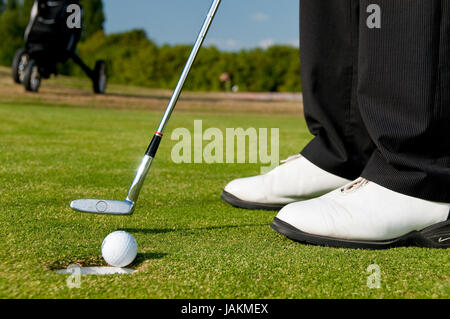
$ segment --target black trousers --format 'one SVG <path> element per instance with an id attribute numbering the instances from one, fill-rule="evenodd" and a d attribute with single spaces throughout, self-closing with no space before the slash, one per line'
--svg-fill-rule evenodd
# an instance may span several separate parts
<path id="1" fill-rule="evenodd" d="M 302 74 L 305 114 L 309 129 L 315 137 L 302 152 L 305 157 L 326 171 L 348 179 L 353 179 L 361 176 L 396 192 L 428 200 L 450 203 L 450 0 L 300 0 L 301 48 Z M 379 10 L 373 10 L 373 4 L 378 5 Z"/>

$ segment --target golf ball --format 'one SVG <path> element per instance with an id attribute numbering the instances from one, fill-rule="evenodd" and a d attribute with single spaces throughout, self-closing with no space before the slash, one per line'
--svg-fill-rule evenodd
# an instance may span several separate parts
<path id="1" fill-rule="evenodd" d="M 138 249 L 137 243 L 134 237 L 130 234 L 124 231 L 116 231 L 109 234 L 103 241 L 101 249 L 104 260 L 110 265 L 116 267 L 123 267 L 127 266 L 133 262 L 136 257 Z"/>

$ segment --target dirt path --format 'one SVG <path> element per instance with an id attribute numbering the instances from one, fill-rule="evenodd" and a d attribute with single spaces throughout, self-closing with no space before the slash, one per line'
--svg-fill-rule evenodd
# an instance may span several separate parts
<path id="1" fill-rule="evenodd" d="M 0 102 L 27 103 L 43 103 L 53 105 L 60 105 L 80 107 L 126 109 L 157 110 L 164 110 L 172 92 L 165 90 L 159 90 L 119 85 L 109 85 L 106 95 L 96 95 L 92 93 L 89 80 L 62 76 L 54 77 L 49 80 L 44 80 L 39 93 L 29 93 L 24 90 L 23 86 L 15 84 L 11 77 L 9 68 L 0 67 Z M 301 116 L 303 107 L 301 94 L 281 93 L 204 93 L 184 92 L 177 107 L 177 111 L 228 113 L 247 113 L 288 114 Z"/>

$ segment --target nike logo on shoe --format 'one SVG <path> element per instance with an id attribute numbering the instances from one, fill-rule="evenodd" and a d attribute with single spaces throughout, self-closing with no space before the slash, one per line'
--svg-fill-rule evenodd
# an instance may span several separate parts
<path id="1" fill-rule="evenodd" d="M 438 239 L 439 244 L 440 243 L 450 240 L 450 237 L 448 237 L 444 239 L 442 237 Z"/>

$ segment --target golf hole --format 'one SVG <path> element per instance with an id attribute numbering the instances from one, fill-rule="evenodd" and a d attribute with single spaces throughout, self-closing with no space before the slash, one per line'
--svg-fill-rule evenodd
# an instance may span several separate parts
<path id="1" fill-rule="evenodd" d="M 137 270 L 127 268 L 113 267 L 77 267 L 75 268 L 70 268 L 58 270 L 55 272 L 58 274 L 70 275 L 74 274 L 87 275 L 105 275 L 128 274 L 132 274 L 137 272 Z"/>

